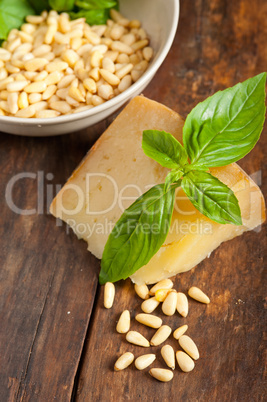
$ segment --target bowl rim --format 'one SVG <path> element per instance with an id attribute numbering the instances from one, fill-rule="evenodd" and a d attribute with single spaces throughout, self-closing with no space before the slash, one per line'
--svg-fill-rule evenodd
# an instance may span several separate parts
<path id="1" fill-rule="evenodd" d="M 143 86 L 145 86 L 146 81 L 150 81 L 153 77 L 165 59 L 172 45 L 176 32 L 178 26 L 180 6 L 179 0 L 173 0 L 174 11 L 172 16 L 171 29 L 167 40 L 161 52 L 153 64 L 153 61 L 144 74 L 133 84 L 125 91 L 104 103 L 100 105 L 96 106 L 91 109 L 67 115 L 64 115 L 51 118 L 26 118 L 10 116 L 0 116 L 0 123 L 10 123 L 10 125 L 18 125 L 41 126 L 58 125 L 63 123 L 74 122 L 81 119 L 89 118 L 93 115 L 95 116 L 100 113 L 114 107 L 118 104 L 118 109 L 127 99 L 131 99 L 136 91 Z"/>

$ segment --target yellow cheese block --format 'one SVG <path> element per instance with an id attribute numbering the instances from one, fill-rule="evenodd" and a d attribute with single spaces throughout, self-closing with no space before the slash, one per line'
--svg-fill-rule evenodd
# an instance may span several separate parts
<path id="1" fill-rule="evenodd" d="M 143 130 L 150 129 L 164 130 L 175 136 L 181 142 L 183 121 L 179 115 L 163 105 L 140 96 L 131 101 L 98 140 L 61 190 L 51 204 L 50 211 L 54 216 L 67 222 L 79 238 L 84 239 L 88 244 L 88 248 L 96 257 L 101 258 L 109 233 L 125 209 L 137 198 L 152 186 L 164 182 L 168 169 L 163 168 L 156 162 L 146 156 L 141 148 L 142 134 Z M 217 224 L 204 216 L 194 208 L 181 189 L 176 192 L 176 201 L 170 231 L 165 242 L 149 263 L 134 273 L 131 278 L 134 282 L 140 284 L 144 283 L 151 284 L 192 268 L 205 258 L 217 247 L 223 242 L 254 228 L 261 224 L 265 218 L 264 200 L 261 191 L 256 185 L 237 164 L 231 164 L 226 167 L 209 169 L 211 173 L 231 188 L 239 200 L 243 222 L 242 226 Z"/>

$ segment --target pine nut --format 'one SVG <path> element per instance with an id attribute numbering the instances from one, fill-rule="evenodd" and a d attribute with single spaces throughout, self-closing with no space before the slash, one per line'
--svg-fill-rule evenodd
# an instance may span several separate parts
<path id="1" fill-rule="evenodd" d="M 35 82 L 28 85 L 24 88 L 24 90 L 26 93 L 43 92 L 46 90 L 47 86 L 47 85 L 44 81 L 42 82 Z"/>
<path id="2" fill-rule="evenodd" d="M 1 109 L 0 110 L 0 116 L 5 116 L 5 112 Z"/>
<path id="3" fill-rule="evenodd" d="M 134 65 L 130 63 L 122 67 L 118 70 L 116 72 L 117 77 L 122 78 L 129 73 L 130 73 L 134 66 L 132 66 Z"/>
<path id="4" fill-rule="evenodd" d="M 44 21 L 44 18 L 42 16 L 28 15 L 30 16 L 26 16 L 26 21 L 31 24 L 38 25 Z"/>
<path id="5" fill-rule="evenodd" d="M 129 310 L 124 310 L 126 311 L 123 311 L 119 319 L 117 324 L 116 329 L 118 333 L 126 333 L 129 331 L 130 327 L 130 314 Z"/>
<path id="6" fill-rule="evenodd" d="M 96 84 L 94 80 L 90 78 L 88 78 L 83 81 L 83 83 L 84 87 L 91 93 L 96 93 L 97 89 Z"/>
<path id="7" fill-rule="evenodd" d="M 153 55 L 153 49 L 150 47 L 144 47 L 143 49 L 143 53 L 142 51 L 144 59 L 149 62 L 152 59 Z"/>
<path id="8" fill-rule="evenodd" d="M 147 326 L 154 328 L 159 328 L 162 324 L 162 319 L 154 315 L 148 314 L 137 314 L 135 318 L 137 321 Z"/>
<path id="9" fill-rule="evenodd" d="M 79 60 L 79 56 L 74 50 L 70 49 L 69 49 L 62 53 L 61 58 L 66 62 L 67 62 L 70 67 L 74 67 L 75 63 Z"/>
<path id="10" fill-rule="evenodd" d="M 47 66 L 48 62 L 46 59 L 42 58 L 34 58 L 25 62 L 24 66 L 27 71 L 36 71 L 42 69 L 46 64 Z"/>
<path id="11" fill-rule="evenodd" d="M 44 81 L 47 85 L 49 85 L 58 84 L 60 81 L 63 75 L 62 76 L 62 72 L 58 71 L 54 71 L 48 75 Z"/>
<path id="12" fill-rule="evenodd" d="M 0 91 L 0 99 L 4 100 L 8 100 L 7 99 L 9 92 L 7 90 L 4 90 Z"/>
<path id="13" fill-rule="evenodd" d="M 115 86 L 119 84 L 120 82 L 120 78 L 114 74 L 109 71 L 104 69 L 101 69 L 99 70 L 101 75 L 110 85 L 114 85 Z"/>
<path id="14" fill-rule="evenodd" d="M 5 61 L 9 61 L 11 58 L 11 53 L 7 50 L 3 48 L 0 48 L 0 60 Z"/>
<path id="15" fill-rule="evenodd" d="M 110 72 L 110 73 L 114 73 L 115 71 L 115 67 L 114 63 L 110 58 L 106 57 L 104 57 L 102 61 L 102 65 L 103 69 Z"/>
<path id="16" fill-rule="evenodd" d="M 181 292 L 178 292 L 177 295 L 177 310 L 180 315 L 184 317 L 186 317 L 188 314 L 188 300 L 185 294 Z"/>
<path id="17" fill-rule="evenodd" d="M 114 368 L 115 371 L 120 371 L 128 367 L 134 360 L 134 356 L 132 353 L 128 352 L 125 353 L 119 357 L 115 363 Z"/>
<path id="18" fill-rule="evenodd" d="M 143 284 L 145 285 L 139 285 L 135 284 L 134 287 L 136 294 L 141 298 L 145 300 L 149 298 L 149 290 L 147 286 L 147 285 Z"/>
<path id="19" fill-rule="evenodd" d="M 103 84 L 105 85 L 100 85 L 98 88 L 98 95 L 102 98 L 106 100 L 111 99 L 114 95 L 114 94 L 112 86 L 108 84 Z"/>
<path id="20" fill-rule="evenodd" d="M 133 81 L 134 82 L 135 82 L 142 76 L 143 72 L 141 71 L 140 71 L 133 69 L 131 72 L 131 77 Z"/>
<path id="21" fill-rule="evenodd" d="M 91 65 L 93 68 L 96 67 L 100 67 L 103 57 L 103 54 L 96 50 L 97 51 L 94 51 L 91 55 L 91 57 L 90 61 Z"/>
<path id="22" fill-rule="evenodd" d="M 134 43 L 135 43 L 136 39 L 134 34 L 133 33 L 129 33 L 124 35 L 120 38 L 121 42 L 122 42 L 127 45 L 130 46 Z"/>
<path id="23" fill-rule="evenodd" d="M 19 95 L 18 101 L 18 105 L 20 109 L 23 109 L 28 107 L 29 105 L 28 98 L 28 94 L 27 96 L 26 92 L 21 92 Z"/>
<path id="24" fill-rule="evenodd" d="M 6 49 L 12 53 L 13 52 L 14 52 L 17 47 L 21 44 L 21 39 L 19 38 L 17 38 L 9 42 Z"/>
<path id="25" fill-rule="evenodd" d="M 158 300 L 160 302 L 164 302 L 164 301 L 169 293 L 170 293 L 171 290 L 169 289 L 158 289 L 157 291 L 156 289 L 155 296 L 156 300 Z"/>
<path id="26" fill-rule="evenodd" d="M 93 78 L 96 81 L 98 81 L 100 78 L 99 68 L 97 67 L 95 68 L 93 68 L 89 73 L 89 77 Z"/>
<path id="27" fill-rule="evenodd" d="M 83 45 L 78 49 L 77 54 L 81 57 L 85 56 L 84 55 L 88 56 L 91 51 L 92 47 L 93 47 L 92 44 L 90 44 L 88 43 Z"/>
<path id="28" fill-rule="evenodd" d="M 126 64 L 130 63 L 130 59 L 128 55 L 123 53 L 120 53 L 117 58 L 117 62 L 119 63 Z"/>
<path id="29" fill-rule="evenodd" d="M 81 38 L 79 37 L 75 37 L 70 39 L 70 45 L 72 49 L 76 51 L 82 46 L 83 42 Z"/>
<path id="30" fill-rule="evenodd" d="M 20 29 L 24 32 L 29 34 L 33 34 L 35 32 L 36 28 L 33 24 L 28 23 L 24 23 L 21 27 Z"/>
<path id="31" fill-rule="evenodd" d="M 112 307 L 114 301 L 115 293 L 115 287 L 113 283 L 109 282 L 108 281 L 105 285 L 104 290 L 104 307 L 108 309 Z M 57 103 L 61 103 L 63 102 L 59 102 Z M 55 109 L 59 111 L 61 110 Z"/>
<path id="32" fill-rule="evenodd" d="M 142 335 L 139 332 L 135 331 L 129 331 L 126 335 L 126 340 L 130 343 L 140 346 L 145 347 L 149 347 L 150 345 L 148 340 Z"/>
<path id="33" fill-rule="evenodd" d="M 164 345 L 161 349 L 161 354 L 164 360 L 168 367 L 172 368 L 174 371 L 175 367 L 175 353 L 173 348 L 169 345 Z"/>
<path id="34" fill-rule="evenodd" d="M 6 65 L 5 66 L 8 73 L 13 74 L 18 73 L 20 72 L 20 68 L 19 68 L 14 65 L 15 64 L 16 64 L 16 60 L 15 62 L 14 60 L 14 64 L 8 63 L 10 62 L 6 62 Z M 23 64 L 20 60 L 19 63 L 19 64 L 23 66 Z"/>
<path id="35" fill-rule="evenodd" d="M 101 41 L 100 37 L 95 33 L 93 31 L 89 31 L 85 30 L 84 33 L 84 35 L 88 40 L 91 44 L 96 45 L 100 43 Z"/>
<path id="36" fill-rule="evenodd" d="M 26 71 L 22 73 L 24 74 L 24 75 L 27 80 L 29 80 L 33 81 L 34 79 L 38 74 L 39 73 L 35 72 Z"/>
<path id="37" fill-rule="evenodd" d="M 134 51 L 136 51 L 140 49 L 142 49 L 148 45 L 149 43 L 150 42 L 146 39 L 145 39 L 138 41 L 132 44 L 131 46 Z"/>
<path id="38" fill-rule="evenodd" d="M 20 73 L 18 73 L 17 75 L 16 73 L 15 80 L 16 81 L 27 81 L 25 77 Z"/>
<path id="39" fill-rule="evenodd" d="M 51 102 L 49 104 L 50 108 L 55 110 L 63 114 L 65 114 L 71 111 L 71 107 L 70 106 L 67 102 L 63 101 L 53 101 L 52 103 L 52 96 L 50 99 Z"/>
<path id="40" fill-rule="evenodd" d="M 8 76 L 7 70 L 5 68 L 1 68 L 0 71 L 0 81 L 4 79 Z"/>
<path id="41" fill-rule="evenodd" d="M 114 25 L 111 30 L 110 33 L 110 37 L 114 40 L 119 40 L 124 33 L 124 29 L 123 26 L 115 24 Z"/>
<path id="42" fill-rule="evenodd" d="M 48 75 L 47 71 L 45 70 L 42 71 L 35 76 L 34 79 L 35 82 L 40 81 L 41 81 L 45 80 Z"/>
<path id="43" fill-rule="evenodd" d="M 59 81 L 57 86 L 59 89 L 68 87 L 75 78 L 75 75 L 71 74 L 66 76 L 65 76 Z M 55 73 L 51 73 L 51 75 L 53 74 Z"/>
<path id="44" fill-rule="evenodd" d="M 80 103 L 79 102 L 68 95 L 67 94 L 65 98 L 66 102 L 67 102 L 72 106 L 76 108 L 79 108 L 80 107 Z M 73 110 L 72 112 L 74 112 Z"/>
<path id="45" fill-rule="evenodd" d="M 73 110 L 72 114 L 73 113 L 76 113 L 81 112 L 92 109 L 93 107 L 93 105 L 85 105 L 87 106 L 83 106 L 76 108 L 78 109 Z"/>
<path id="46" fill-rule="evenodd" d="M 169 279 L 164 279 L 160 281 L 151 288 L 149 292 L 151 296 L 152 295 L 155 295 L 155 292 L 159 289 L 171 289 L 173 286 L 173 282 Z"/>
<path id="47" fill-rule="evenodd" d="M 195 360 L 197 360 L 199 357 L 199 352 L 197 347 L 193 340 L 188 336 L 186 335 L 182 335 L 179 339 L 178 341 L 180 345 L 188 355 L 189 355 Z"/>
<path id="48" fill-rule="evenodd" d="M 57 25 L 55 24 L 51 25 L 48 28 L 44 38 L 44 42 L 47 44 L 51 44 L 54 38 L 55 34 L 57 30 Z"/>
<path id="49" fill-rule="evenodd" d="M 8 84 L 14 81 L 14 78 L 10 76 L 8 76 L 8 77 L 0 81 L 0 90 L 6 89 L 7 85 Z"/>
<path id="50" fill-rule="evenodd" d="M 151 370 L 150 368 L 149 374 L 153 377 L 159 381 L 164 382 L 168 382 L 172 380 L 173 376 L 173 372 L 167 369 L 153 368 Z"/>
<path id="51" fill-rule="evenodd" d="M 50 52 L 43 55 L 44 60 L 45 59 L 49 62 L 53 61 L 55 58 L 55 54 L 52 52 Z"/>
<path id="52" fill-rule="evenodd" d="M 48 72 L 55 72 L 55 71 L 59 72 L 64 70 L 68 67 L 68 63 L 61 61 L 53 61 L 46 65 L 46 67 L 45 67 Z"/>
<path id="53" fill-rule="evenodd" d="M 131 55 L 134 51 L 131 47 L 124 43 L 119 41 L 114 41 L 111 46 L 111 50 L 121 52 L 119 53 L 124 53 L 128 55 Z"/>
<path id="54" fill-rule="evenodd" d="M 54 36 L 54 39 L 56 43 L 61 44 L 69 44 L 70 42 L 70 38 L 63 34 L 59 32 L 56 32 Z"/>
<path id="55" fill-rule="evenodd" d="M 8 83 L 6 87 L 8 92 L 18 92 L 25 88 L 29 83 L 29 81 L 24 80 L 22 81 L 15 81 Z"/>
<path id="56" fill-rule="evenodd" d="M 3 100 L 3 101 L 0 102 L 0 110 L 1 108 L 4 112 L 9 113 L 10 113 L 10 111 L 9 107 L 8 102 Z"/>
<path id="57" fill-rule="evenodd" d="M 16 92 L 11 92 L 13 93 L 9 93 L 7 100 L 8 106 L 10 113 L 14 114 L 19 110 L 18 103 L 18 93 Z"/>
<path id="58" fill-rule="evenodd" d="M 191 287 L 188 292 L 189 296 L 194 299 L 202 303 L 209 304 L 210 302 L 210 300 L 208 296 L 200 289 L 196 287 Z"/>
<path id="59" fill-rule="evenodd" d="M 156 332 L 149 343 L 153 346 L 157 346 L 164 342 L 170 335 L 172 331 L 172 329 L 167 325 L 162 325 Z"/>
<path id="60" fill-rule="evenodd" d="M 100 105 L 104 103 L 104 98 L 103 100 L 100 96 L 96 95 L 92 95 L 91 101 L 94 106 L 96 106 Z"/>
<path id="61" fill-rule="evenodd" d="M 134 70 L 138 71 L 143 72 L 147 69 L 148 65 L 148 62 L 145 60 L 140 61 L 138 64 L 137 63 L 134 67 Z"/>
<path id="62" fill-rule="evenodd" d="M 80 90 L 77 88 L 71 85 L 69 90 L 68 91 L 68 95 L 74 99 L 79 102 L 85 102 L 85 99 L 82 94 Z"/>
<path id="63" fill-rule="evenodd" d="M 108 50 L 105 55 L 105 57 L 109 58 L 114 62 L 115 62 L 119 54 L 119 52 L 118 51 L 114 51 Z"/>
<path id="64" fill-rule="evenodd" d="M 152 297 L 146 300 L 141 304 L 141 308 L 144 313 L 151 313 L 158 307 L 159 303 L 156 299 L 155 297 Z"/>
<path id="65" fill-rule="evenodd" d="M 182 351 L 178 351 L 177 350 L 176 355 L 177 362 L 180 368 L 183 372 L 189 372 L 193 370 L 195 366 L 195 364 L 193 360 L 185 353 Z"/>
<path id="66" fill-rule="evenodd" d="M 28 118 L 32 117 L 34 116 L 36 111 L 35 109 L 35 105 L 31 105 L 29 106 L 19 110 L 18 111 L 15 115 L 15 117 Z"/>
<path id="67" fill-rule="evenodd" d="M 130 20 L 129 27 L 132 28 L 139 28 L 141 24 L 139 20 L 132 20 L 131 22 Z"/>
<path id="68" fill-rule="evenodd" d="M 42 100 L 42 95 L 39 93 L 30 93 L 28 97 L 29 103 L 32 104 L 39 102 Z"/>
<path id="69" fill-rule="evenodd" d="M 184 325 L 182 326 L 177 328 L 173 333 L 173 337 L 178 340 L 187 330 L 188 329 L 188 325 Z"/>
<path id="70" fill-rule="evenodd" d="M 43 101 L 39 101 L 41 102 L 34 103 L 35 111 L 35 112 L 40 111 L 46 109 L 47 109 L 48 105 L 47 102 Z"/>
<path id="71" fill-rule="evenodd" d="M 154 362 L 156 358 L 156 355 L 154 354 L 144 354 L 146 355 L 139 356 L 135 361 L 135 366 L 138 370 L 142 370 L 146 368 Z"/>
<path id="72" fill-rule="evenodd" d="M 43 92 L 42 99 L 45 100 L 49 100 L 47 99 L 51 98 L 51 96 L 55 94 L 57 90 L 57 86 L 55 85 L 49 85 L 45 91 Z"/>
<path id="73" fill-rule="evenodd" d="M 60 113 L 54 110 L 51 110 L 47 109 L 45 110 L 41 110 L 36 112 L 36 118 L 51 118 L 56 117 L 60 115 Z"/>
<path id="74" fill-rule="evenodd" d="M 162 312 L 166 315 L 171 316 L 175 314 L 177 303 L 177 293 L 173 291 L 171 291 L 167 296 L 164 301 L 162 305 Z"/>

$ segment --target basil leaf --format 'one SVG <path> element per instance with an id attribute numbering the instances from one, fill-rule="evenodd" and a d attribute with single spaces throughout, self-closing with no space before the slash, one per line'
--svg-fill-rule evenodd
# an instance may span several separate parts
<path id="1" fill-rule="evenodd" d="M 77 12 L 69 12 L 69 14 L 72 20 L 80 18 L 85 18 L 87 23 L 90 25 L 98 25 L 105 24 L 107 20 L 109 17 L 109 10 L 107 9 L 95 9 L 91 10 L 81 10 Z"/>
<path id="2" fill-rule="evenodd" d="M 176 182 L 183 176 L 184 172 L 180 170 L 171 170 L 166 177 L 165 182 L 164 190 L 165 192 L 168 191 L 172 183 Z M 180 180 L 179 185 L 180 187 L 181 182 Z"/>
<path id="3" fill-rule="evenodd" d="M 166 193 L 164 193 L 164 183 L 153 187 L 139 198 L 125 211 L 113 229 L 106 243 L 101 263 L 101 269 L 99 277 L 100 284 L 117 281 L 121 279 L 125 279 L 141 267 L 146 264 L 159 249 L 163 243 L 169 230 L 173 210 L 175 193 L 175 185 Z"/>
<path id="4" fill-rule="evenodd" d="M 231 189 L 215 177 L 208 173 L 200 171 L 191 171 L 184 176 L 184 177 L 181 185 L 185 193 L 196 208 L 204 215 L 216 222 L 223 224 L 231 223 L 237 225 L 242 225 L 241 213 L 237 198 Z"/>
<path id="5" fill-rule="evenodd" d="M 179 167 L 184 165 L 187 161 L 187 155 L 185 150 L 183 147 L 171 134 L 164 131 L 152 130 L 144 130 L 143 133 L 142 147 L 145 154 L 156 161 L 161 165 L 170 169 Z"/>
<path id="6" fill-rule="evenodd" d="M 14 28 L 20 28 L 26 16 L 31 14 L 35 14 L 32 8 L 26 0 L 0 0 L 0 39 L 6 39 L 10 30 Z"/>
<path id="7" fill-rule="evenodd" d="M 49 10 L 50 8 L 48 0 L 28 0 L 28 2 L 33 8 L 36 14 L 40 14 L 43 10 Z"/>
<path id="8" fill-rule="evenodd" d="M 220 91 L 215 94 L 196 106 L 190 113 L 187 118 L 183 130 L 183 142 L 186 150 L 191 161 L 197 169 L 202 166 L 209 167 L 224 166 L 240 159 L 250 152 L 258 140 L 263 126 L 265 114 L 265 90 L 266 72 L 256 76 L 223 91 Z"/>
<path id="9" fill-rule="evenodd" d="M 60 12 L 65 11 L 71 11 L 74 7 L 75 0 L 49 0 L 49 4 L 51 7 L 53 9 Z"/>
<path id="10" fill-rule="evenodd" d="M 113 8 L 117 6 L 117 1 L 107 0 L 76 0 L 75 3 L 78 7 L 86 9 L 98 9 L 109 8 Z"/>

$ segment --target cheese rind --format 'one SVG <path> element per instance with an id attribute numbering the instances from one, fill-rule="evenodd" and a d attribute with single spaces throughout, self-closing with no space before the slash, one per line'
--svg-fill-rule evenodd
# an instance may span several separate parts
<path id="1" fill-rule="evenodd" d="M 99 139 L 52 202 L 50 211 L 54 216 L 62 219 L 70 225 L 79 238 L 83 238 L 88 244 L 88 248 L 96 257 L 101 258 L 109 233 L 123 212 L 132 202 L 153 185 L 164 182 L 168 169 L 163 168 L 156 162 L 145 155 L 141 146 L 143 130 L 150 129 L 163 130 L 172 133 L 181 143 L 183 122 L 179 115 L 161 104 L 140 96 L 133 99 L 124 109 Z M 239 201 L 243 222 L 243 226 L 224 225 L 213 222 L 196 210 L 180 188 L 176 193 L 176 202 L 170 231 L 164 244 L 148 263 L 133 274 L 131 278 L 136 284 L 150 284 L 188 270 L 194 267 L 223 242 L 254 228 L 262 223 L 265 218 L 264 200 L 260 190 L 256 185 L 237 164 L 232 164 L 225 167 L 209 169 L 211 173 L 231 188 L 235 193 Z"/>

